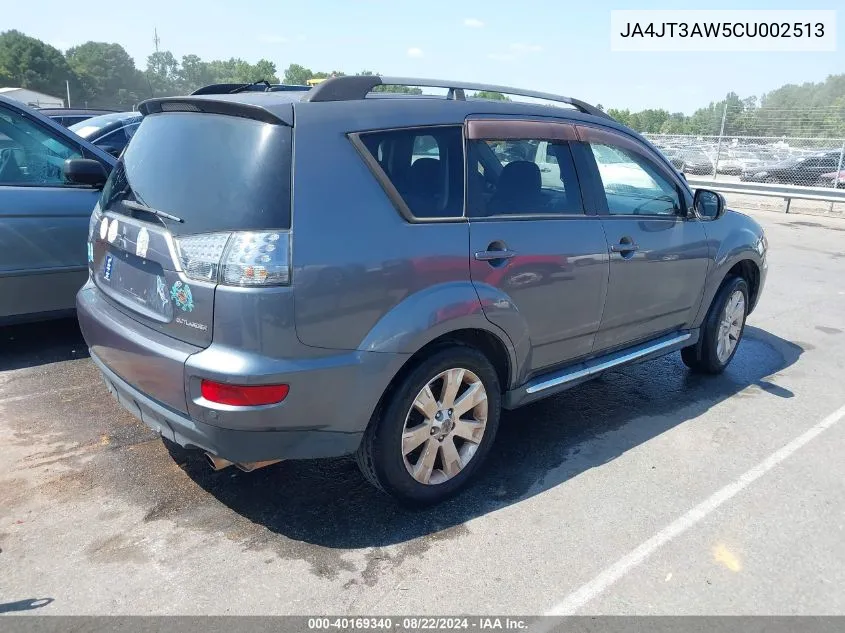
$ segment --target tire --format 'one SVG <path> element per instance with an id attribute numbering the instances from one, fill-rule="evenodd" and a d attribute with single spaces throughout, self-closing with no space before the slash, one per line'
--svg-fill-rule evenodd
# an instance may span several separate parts
<path id="1" fill-rule="evenodd" d="M 701 330 L 699 341 L 694 345 L 681 350 L 681 357 L 686 366 L 696 373 L 710 374 L 714 375 L 723 372 L 735 355 L 741 341 L 745 326 L 749 303 L 749 292 L 747 282 L 738 276 L 726 279 L 714 298 Z M 734 315 L 731 321 L 735 335 L 733 348 L 719 348 L 720 336 L 724 331 L 723 322 L 726 318 L 729 304 Z M 737 293 L 741 294 L 741 315 L 735 311 Z"/>
<path id="2" fill-rule="evenodd" d="M 439 349 L 423 359 L 394 386 L 377 409 L 364 435 L 356 456 L 361 471 L 370 482 L 405 505 L 428 506 L 444 501 L 464 488 L 485 461 L 496 435 L 501 411 L 501 391 L 496 371 L 486 356 L 475 349 L 464 345 L 451 345 Z M 445 374 L 454 370 L 464 371 L 449 374 L 452 378 L 462 377 L 455 403 L 472 388 L 479 394 L 479 382 L 487 396 L 463 414 L 449 416 L 446 408 L 441 411 L 441 400 L 447 399 Z M 428 385 L 434 400 L 427 416 L 413 403 Z M 403 439 L 407 428 L 417 429 L 416 439 L 425 438 L 420 445 L 406 454 Z M 422 483 L 426 472 L 423 457 L 432 454 L 429 483 Z M 447 469 L 444 455 L 460 458 Z M 470 429 L 478 442 L 462 438 Z M 417 466 L 420 480 L 410 472 Z M 445 415 L 437 422 L 434 411 Z M 480 419 L 486 419 L 486 424 L 479 428 Z M 413 446 L 412 440 L 406 446 Z"/>

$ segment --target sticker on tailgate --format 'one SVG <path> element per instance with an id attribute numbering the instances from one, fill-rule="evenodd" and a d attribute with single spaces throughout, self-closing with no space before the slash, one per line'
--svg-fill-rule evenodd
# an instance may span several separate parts
<path id="1" fill-rule="evenodd" d="M 113 267 L 113 257 L 111 254 L 107 254 L 105 258 L 103 270 L 103 277 L 105 281 L 110 281 L 112 273 Z"/>

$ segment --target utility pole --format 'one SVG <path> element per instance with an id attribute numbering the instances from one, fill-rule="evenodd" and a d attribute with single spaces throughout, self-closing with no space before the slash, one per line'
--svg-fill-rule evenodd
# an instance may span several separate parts
<path id="1" fill-rule="evenodd" d="M 71 108 L 70 91 L 69 84 L 69 80 L 66 80 L 66 84 L 67 104 L 67 108 Z"/>
<path id="2" fill-rule="evenodd" d="M 715 179 L 717 176 L 718 165 L 725 126 L 728 103 L 727 97 L 726 96 L 721 123 L 719 137 L 717 145 L 717 151 L 716 158 L 714 162 L 713 178 Z"/>
<path id="3" fill-rule="evenodd" d="M 157 34 L 157 29 L 154 29 L 154 39 L 153 39 L 155 47 L 155 52 L 158 53 L 159 51 L 159 47 L 160 39 Z"/>

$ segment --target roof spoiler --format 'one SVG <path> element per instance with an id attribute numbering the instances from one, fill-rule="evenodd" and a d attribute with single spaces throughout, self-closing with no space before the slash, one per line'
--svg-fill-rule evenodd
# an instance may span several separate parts
<path id="1" fill-rule="evenodd" d="M 568 104 L 583 113 L 612 120 L 608 114 L 585 102 L 574 98 L 548 93 L 521 89 L 504 86 L 444 80 L 397 77 L 386 77 L 371 75 L 363 76 L 345 76 L 328 78 L 310 89 L 309 93 L 303 97 L 303 101 L 320 102 L 362 100 L 379 85 L 448 88 L 447 100 L 466 100 L 466 91 L 484 91 L 497 92 L 507 95 L 527 97 Z"/>

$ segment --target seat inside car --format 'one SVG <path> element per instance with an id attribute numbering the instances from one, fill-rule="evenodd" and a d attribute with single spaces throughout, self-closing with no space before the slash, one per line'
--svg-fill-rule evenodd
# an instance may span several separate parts
<path id="1" fill-rule="evenodd" d="M 409 204 L 415 214 L 421 217 L 437 217 L 441 213 L 443 205 L 443 178 L 444 174 L 440 160 L 433 158 L 418 158 L 410 167 L 408 174 L 408 185 L 407 192 Z"/>
<path id="2" fill-rule="evenodd" d="M 531 213 L 538 212 L 544 204 L 542 193 L 542 181 L 540 169 L 534 162 L 519 160 L 506 164 L 502 170 L 497 183 L 496 191 L 490 202 L 489 211 L 496 214 L 517 213 Z"/>

